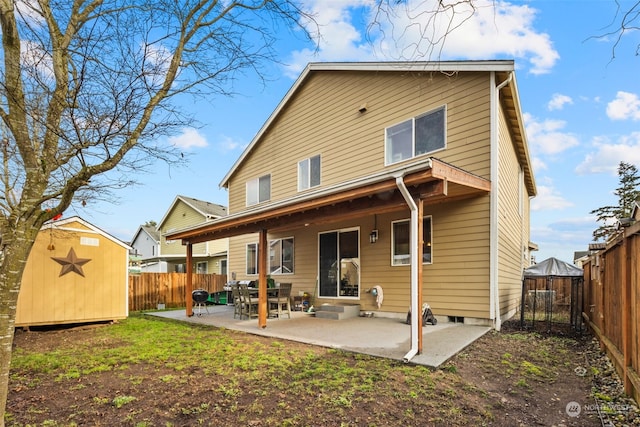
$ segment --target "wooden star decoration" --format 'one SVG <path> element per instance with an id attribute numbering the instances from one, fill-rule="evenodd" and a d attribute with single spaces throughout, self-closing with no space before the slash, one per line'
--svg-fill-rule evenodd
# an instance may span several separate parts
<path id="1" fill-rule="evenodd" d="M 78 274 L 83 277 L 85 277 L 82 268 L 83 265 L 92 260 L 90 259 L 86 259 L 78 258 L 73 248 L 70 248 L 67 256 L 63 258 L 64 257 L 50 257 L 55 261 L 61 265 L 62 267 L 59 277 L 71 272 L 74 272 Z"/>

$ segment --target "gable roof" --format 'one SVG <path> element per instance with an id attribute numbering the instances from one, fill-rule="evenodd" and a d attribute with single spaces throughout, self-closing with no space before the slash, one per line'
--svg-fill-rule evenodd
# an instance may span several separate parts
<path id="1" fill-rule="evenodd" d="M 176 197 L 157 226 L 157 229 L 160 229 L 162 224 L 166 221 L 167 217 L 178 202 L 183 202 L 203 216 L 204 221 L 221 218 L 227 215 L 227 208 L 224 206 L 193 198 L 181 195 L 177 195 Z"/>
<path id="2" fill-rule="evenodd" d="M 537 193 L 526 137 L 514 72 L 515 68 L 513 60 L 493 60 L 489 61 L 451 61 L 429 62 L 420 61 L 402 62 L 356 62 L 334 63 L 309 63 L 261 128 L 218 185 L 222 188 L 226 188 L 231 178 L 243 162 L 252 152 L 263 136 L 293 97 L 298 92 L 313 73 L 323 73 L 341 71 L 372 72 L 440 72 L 446 73 L 469 72 L 494 72 L 500 74 L 500 81 L 506 82 L 511 78 L 514 83 L 505 85 L 501 90 L 502 99 L 518 157 L 525 175 L 525 182 L 529 191 L 532 196 Z"/>
<path id="3" fill-rule="evenodd" d="M 524 277 L 544 277 L 548 276 L 567 277 L 583 277 L 584 271 L 576 266 L 552 257 L 547 259 L 524 270 Z"/>
<path id="4" fill-rule="evenodd" d="M 157 230 L 155 226 L 149 226 L 141 225 L 138 229 L 134 235 L 133 239 L 131 240 L 131 244 L 133 244 L 139 235 L 144 232 L 146 234 L 153 240 L 157 242 L 161 241 L 160 240 L 160 234 L 158 230 Z"/>
<path id="5" fill-rule="evenodd" d="M 107 233 L 99 228 L 77 216 L 47 222 L 42 226 L 40 231 L 43 231 L 53 229 L 58 229 L 70 231 L 83 232 L 89 231 L 98 234 L 127 249 L 131 249 L 130 245 L 115 237 Z M 76 228 L 70 227 L 74 222 L 83 225 L 87 229 Z"/>

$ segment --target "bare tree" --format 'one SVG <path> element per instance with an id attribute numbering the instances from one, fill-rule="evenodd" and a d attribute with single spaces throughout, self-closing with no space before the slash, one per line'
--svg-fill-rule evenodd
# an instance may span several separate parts
<path id="1" fill-rule="evenodd" d="M 72 203 L 85 203 L 91 199 L 111 197 L 113 191 L 135 183 L 135 174 L 159 159 L 172 163 L 182 161 L 182 156 L 172 147 L 159 142 L 193 121 L 177 105 L 178 96 L 226 94 L 231 93 L 233 80 L 247 70 L 263 77 L 261 65 L 275 59 L 272 50 L 274 25 L 296 26 L 300 19 L 310 20 L 293 2 L 264 0 L 213 1 L 195 0 L 0 0 L 0 17 L 3 67 L 0 71 L 0 136 L 2 167 L 0 178 L 0 231 L 1 243 L 0 274 L 0 426 L 3 426 L 17 301 L 26 260 L 41 226 L 70 207 Z"/>
<path id="2" fill-rule="evenodd" d="M 616 6 L 616 11 L 609 24 L 606 25 L 601 33 L 592 37 L 594 38 L 612 42 L 611 57 L 611 61 L 615 60 L 619 51 L 624 50 L 623 41 L 624 36 L 635 33 L 640 29 L 640 1 L 622 4 L 617 0 L 613 0 Z M 635 56 L 640 55 L 640 43 L 636 43 L 633 47 Z"/>

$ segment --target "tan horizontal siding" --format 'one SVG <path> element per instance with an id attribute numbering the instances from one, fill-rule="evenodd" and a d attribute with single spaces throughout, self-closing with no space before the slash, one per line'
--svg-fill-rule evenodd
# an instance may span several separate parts
<path id="1" fill-rule="evenodd" d="M 456 160 L 458 166 L 480 175 L 487 176 L 489 164 L 487 143 L 489 135 L 488 92 L 488 76 L 481 74 L 466 74 L 450 77 L 437 73 L 414 74 L 333 72 L 309 76 L 305 84 L 282 111 L 229 182 L 229 195 L 230 213 L 245 209 L 245 182 L 268 173 L 272 174 L 272 200 L 282 200 L 297 193 L 297 162 L 316 154 L 322 155 L 322 186 L 331 185 L 384 169 L 384 128 L 446 104 L 447 108 L 447 150 L 433 155 L 447 161 Z M 368 109 L 364 115 L 358 112 L 359 105 L 366 102 Z"/>
<path id="2" fill-rule="evenodd" d="M 499 251 L 498 266 L 499 296 L 502 315 L 514 311 L 518 308 L 521 292 L 522 270 L 525 262 L 524 258 L 528 238 L 524 235 L 525 219 L 519 212 L 519 182 L 520 176 L 518 159 L 503 115 L 500 113 L 499 120 L 500 129 L 499 136 L 499 172 L 500 176 L 498 193 L 499 197 L 498 214 L 501 219 L 498 228 Z"/>

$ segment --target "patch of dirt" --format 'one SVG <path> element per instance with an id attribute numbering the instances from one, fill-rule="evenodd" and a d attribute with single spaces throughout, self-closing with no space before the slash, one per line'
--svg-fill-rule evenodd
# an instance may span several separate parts
<path id="1" fill-rule="evenodd" d="M 50 426 L 191 426 L 195 425 L 298 426 L 362 426 L 387 425 L 420 426 L 440 425 L 455 426 L 571 426 L 640 425 L 637 407 L 622 392 L 614 370 L 589 336 L 572 339 L 521 332 L 507 325 L 501 333 L 490 332 L 459 354 L 439 370 L 431 371 L 410 365 L 395 364 L 385 372 L 376 372 L 380 360 L 293 342 L 286 342 L 286 352 L 306 353 L 333 361 L 340 370 L 365 366 L 373 379 L 384 377 L 370 389 L 355 387 L 348 398 L 325 395 L 320 384 L 312 387 L 313 378 L 308 378 L 309 387 L 298 388 L 301 378 L 300 372 L 286 371 L 265 379 L 257 373 L 245 372 L 243 382 L 231 375 L 206 375 L 199 367 L 185 366 L 178 370 L 156 363 L 126 364 L 117 371 L 96 372 L 81 375 L 75 379 L 63 379 L 40 374 L 12 376 L 9 389 L 7 426 L 45 425 Z M 33 332 L 15 331 L 14 350 L 31 353 L 52 351 L 81 342 L 103 349 L 122 345 L 99 337 L 94 327 Z M 248 342 L 269 345 L 269 338 L 227 331 L 238 344 Z M 318 373 L 324 382 L 332 380 L 330 373 Z M 273 384 L 292 384 L 291 390 L 273 387 Z M 594 395 L 610 398 L 606 402 L 594 400 Z M 236 369 L 230 362 L 229 371 Z"/>

